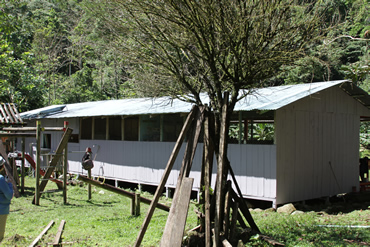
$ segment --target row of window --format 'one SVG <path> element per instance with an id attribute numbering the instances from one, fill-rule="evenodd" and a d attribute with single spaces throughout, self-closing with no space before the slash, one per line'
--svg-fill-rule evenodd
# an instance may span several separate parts
<path id="1" fill-rule="evenodd" d="M 80 119 L 80 138 L 89 140 L 93 139 L 102 140 L 116 140 L 139 141 L 176 141 L 183 125 L 184 119 L 180 114 L 170 114 L 166 115 L 148 115 L 128 117 L 123 117 L 119 116 L 113 117 L 91 117 Z"/>

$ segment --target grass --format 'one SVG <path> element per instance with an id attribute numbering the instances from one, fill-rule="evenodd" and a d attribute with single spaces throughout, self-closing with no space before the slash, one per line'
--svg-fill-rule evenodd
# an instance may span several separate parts
<path id="1" fill-rule="evenodd" d="M 68 186 L 68 204 L 64 205 L 62 192 L 42 194 L 40 201 L 40 206 L 36 206 L 31 203 L 33 198 L 35 179 L 27 177 L 25 194 L 19 198 L 13 198 L 11 206 L 11 210 L 7 223 L 5 237 L 1 246 L 28 246 L 41 232 L 51 220 L 56 221 L 54 225 L 44 236 L 39 243 L 40 246 L 46 246 L 53 241 L 61 220 L 65 220 L 66 224 L 63 233 L 63 246 L 132 246 L 136 239 L 147 212 L 149 205 L 141 204 L 141 216 L 135 217 L 130 215 L 131 205 L 131 199 L 93 186 L 91 201 L 87 200 L 87 186 Z M 324 211 L 320 208 L 306 208 L 305 213 L 293 215 L 289 215 L 266 211 L 251 211 L 252 215 L 262 233 L 288 246 L 362 246 L 370 243 L 370 228 L 324 227 L 319 225 L 355 225 L 370 226 L 370 211 L 369 204 L 363 203 L 352 209 L 347 205 L 340 207 L 341 211 L 332 209 Z M 167 218 L 168 213 L 160 209 L 156 209 L 142 242 L 142 246 L 158 246 L 160 241 Z M 194 210 L 196 206 L 192 201 L 189 211 L 186 230 L 193 228 L 197 225 L 197 219 Z M 270 246 L 258 236 L 254 235 L 245 246 Z M 170 200 L 162 196 L 160 203 L 170 205 Z M 56 189 L 55 183 L 49 183 L 46 189 Z M 152 195 L 143 191 L 142 196 L 150 199 Z"/>

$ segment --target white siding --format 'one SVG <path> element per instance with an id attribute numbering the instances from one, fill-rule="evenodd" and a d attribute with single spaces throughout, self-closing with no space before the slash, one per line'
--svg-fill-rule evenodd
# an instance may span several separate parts
<path id="1" fill-rule="evenodd" d="M 359 121 L 360 115 L 369 115 L 369 111 L 341 90 L 337 88 L 330 88 L 320 93 L 289 105 L 277 111 L 275 120 L 277 140 L 277 204 L 335 195 L 341 193 L 350 192 L 353 186 L 358 186 L 359 132 Z"/>

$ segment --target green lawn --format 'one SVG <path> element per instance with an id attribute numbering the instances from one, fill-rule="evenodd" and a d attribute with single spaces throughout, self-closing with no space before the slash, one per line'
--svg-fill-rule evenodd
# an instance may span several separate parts
<path id="1" fill-rule="evenodd" d="M 64 246 L 131 246 L 135 241 L 149 206 L 141 203 L 141 215 L 137 217 L 130 216 L 131 200 L 120 195 L 99 188 L 93 187 L 92 192 L 92 200 L 88 202 L 87 186 L 68 186 L 68 204 L 64 206 L 62 192 L 43 194 L 40 200 L 40 206 L 36 206 L 31 203 L 33 198 L 35 179 L 26 177 L 26 193 L 22 197 L 13 199 L 2 246 L 28 246 L 41 232 L 51 220 L 56 221 L 54 225 L 40 241 L 39 246 L 46 246 L 53 241 L 61 220 L 66 220 L 62 241 Z M 347 211 L 326 213 L 316 209 L 308 209 L 304 214 L 288 215 L 265 211 L 251 211 L 258 226 L 263 233 L 288 246 L 361 246 L 365 243 L 370 244 L 370 228 L 348 228 L 347 225 L 370 226 L 370 212 L 369 205 L 359 204 L 359 208 Z M 166 221 L 168 213 L 159 209 L 156 209 L 142 243 L 142 246 L 158 246 Z M 197 225 L 196 215 L 194 211 L 196 204 L 192 202 L 189 211 L 186 229 L 191 229 Z M 269 246 L 257 235 L 253 235 L 252 239 L 245 246 Z M 163 197 L 159 202 L 169 205 L 171 201 Z M 57 189 L 54 183 L 49 183 L 47 189 Z M 320 225 L 339 225 L 344 227 L 324 227 Z M 143 192 L 142 196 L 150 199 L 151 194 Z"/>

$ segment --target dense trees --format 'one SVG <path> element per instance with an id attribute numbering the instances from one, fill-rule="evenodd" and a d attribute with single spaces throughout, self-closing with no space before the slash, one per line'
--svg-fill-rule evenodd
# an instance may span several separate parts
<path id="1" fill-rule="evenodd" d="M 70 0 L 26 0 L 22 1 L 3 1 L 0 5 L 1 64 L 0 75 L 1 84 L 0 97 L 1 101 L 18 103 L 21 111 L 56 103 L 68 103 L 94 100 L 151 95 L 157 96 L 170 93 L 174 95 L 188 91 L 177 83 L 180 79 L 163 73 L 160 64 L 151 66 L 137 63 L 132 59 L 136 48 L 141 48 L 134 43 L 134 34 L 138 33 L 128 25 L 134 23 L 132 18 L 124 19 L 127 13 L 121 4 L 126 1 L 118 1 L 115 9 L 106 9 L 114 1 L 96 1 L 93 5 L 91 1 Z M 369 7 L 368 0 L 333 0 L 329 1 L 316 1 L 325 12 L 325 23 L 328 25 L 338 20 L 344 21 L 328 32 L 325 41 L 319 40 L 304 48 L 305 56 L 293 62 L 277 68 L 281 61 L 275 61 L 268 72 L 270 79 L 263 81 L 271 84 L 302 83 L 332 79 L 350 78 L 357 81 L 364 89 L 368 90 L 369 44 L 365 37 L 365 32 L 370 29 L 368 17 Z M 234 50 L 237 44 L 232 40 L 236 37 L 229 36 L 234 44 L 225 43 L 213 44 L 225 49 L 222 54 L 214 54 L 228 63 L 228 68 L 237 71 L 244 66 L 249 66 L 244 54 Z M 210 72 L 197 58 L 192 57 L 191 66 L 181 66 L 184 72 L 183 77 L 193 84 Z M 235 15 L 235 20 L 227 25 L 240 26 L 237 19 L 246 13 L 240 12 L 234 13 L 222 12 L 223 6 L 219 6 L 219 12 L 213 13 L 215 18 L 207 20 L 205 15 L 209 14 L 210 8 L 201 8 L 200 3 L 199 19 L 203 18 L 204 24 L 212 24 L 207 28 L 224 28 L 215 22 L 222 15 Z M 229 85 L 224 82 L 231 79 L 230 75 L 219 74 L 223 85 Z M 247 82 L 247 73 L 237 75 L 242 84 Z M 202 65 L 204 72 L 196 74 L 191 69 Z M 190 58 L 192 50 L 188 48 L 181 59 Z M 147 55 L 151 55 L 150 46 L 154 47 L 155 43 L 149 43 Z M 167 86 L 166 92 L 159 90 L 161 84 Z M 249 59 L 259 60 L 259 56 L 249 56 Z M 189 10 L 184 10 L 182 18 L 189 14 Z M 119 14 L 109 21 L 107 16 Z M 203 29 L 205 36 L 212 30 Z M 148 82 L 158 81 L 148 88 Z M 227 60 L 231 57 L 224 54 L 232 54 L 234 60 Z M 221 35 L 212 39 L 225 38 Z M 145 20 L 144 15 L 137 20 Z M 167 37 L 175 40 L 180 37 Z M 154 11 L 159 9 L 153 9 L 151 15 L 155 15 Z M 226 32 L 224 36 L 234 34 Z M 252 72 L 256 67 L 249 67 Z M 248 0 L 248 5 L 254 2 Z M 313 35 L 317 30 L 311 30 Z M 291 43 L 296 42 L 290 38 Z M 168 52 L 176 52 L 169 49 Z M 160 75 L 161 81 L 157 80 Z"/>

